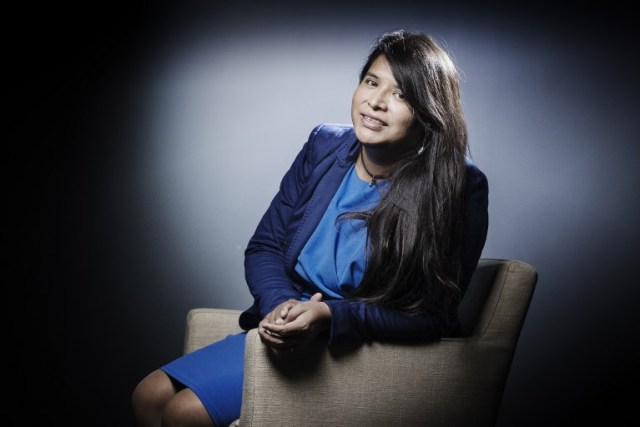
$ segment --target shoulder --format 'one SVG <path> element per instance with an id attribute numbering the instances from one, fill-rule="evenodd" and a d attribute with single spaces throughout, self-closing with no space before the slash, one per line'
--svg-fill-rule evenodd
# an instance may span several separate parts
<path id="1" fill-rule="evenodd" d="M 323 123 L 316 126 L 312 131 L 309 137 L 309 142 L 320 142 L 324 144 L 336 144 L 338 145 L 347 141 L 351 141 L 355 139 L 355 133 L 352 125 L 340 124 Z"/>
<path id="2" fill-rule="evenodd" d="M 474 189 L 482 189 L 486 192 L 488 189 L 488 181 L 486 176 L 484 172 L 473 162 L 471 158 L 467 157 L 465 158 L 466 168 L 466 179 L 467 187 Z"/>
<path id="3" fill-rule="evenodd" d="M 312 158 L 319 160 L 326 158 L 328 156 L 336 155 L 340 161 L 345 161 L 352 156 L 355 149 L 358 145 L 353 126 L 344 124 L 339 124 L 323 123 L 316 126 L 312 131 L 309 136 L 307 144 L 307 149 Z"/>
<path id="4" fill-rule="evenodd" d="M 485 174 L 471 159 L 467 158 L 466 161 L 466 187 L 465 192 L 466 196 L 467 212 L 477 210 L 486 213 L 488 205 L 488 199 L 489 191 L 487 178 Z"/>

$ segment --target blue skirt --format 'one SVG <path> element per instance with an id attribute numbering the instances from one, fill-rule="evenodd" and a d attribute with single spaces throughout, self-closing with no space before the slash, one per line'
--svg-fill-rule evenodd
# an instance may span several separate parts
<path id="1" fill-rule="evenodd" d="M 240 417 L 243 379 L 244 351 L 246 332 L 228 336 L 222 340 L 180 357 L 160 367 L 165 373 L 194 392 L 204 405 L 216 426 L 221 427 L 228 426 Z"/>

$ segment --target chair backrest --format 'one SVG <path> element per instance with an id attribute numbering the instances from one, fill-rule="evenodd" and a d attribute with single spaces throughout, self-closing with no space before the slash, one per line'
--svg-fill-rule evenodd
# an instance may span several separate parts
<path id="1" fill-rule="evenodd" d="M 519 337 L 537 281 L 537 272 L 532 266 L 521 261 L 514 260 L 486 259 L 480 260 L 466 293 L 459 307 L 458 314 L 462 336 L 469 336 L 481 334 L 492 322 L 500 331 L 500 335 L 506 339 L 515 340 Z M 510 335 L 504 334 L 508 328 Z M 497 307 L 502 310 L 496 312 Z"/>
<path id="2" fill-rule="evenodd" d="M 460 399 L 466 403 L 458 409 L 465 414 L 465 419 L 454 425 L 486 425 L 472 420 L 472 416 L 484 416 L 487 425 L 494 425 L 497 418 L 502 396 L 518 341 L 538 279 L 537 271 L 529 264 L 517 260 L 481 259 L 466 294 L 459 307 L 459 317 L 462 334 L 462 338 L 444 338 L 443 341 L 459 342 L 466 347 L 462 356 L 447 368 L 464 372 L 465 378 L 455 386 Z"/>
<path id="3" fill-rule="evenodd" d="M 370 425 L 437 426 L 493 426 L 496 420 L 504 388 L 517 343 L 537 280 L 537 273 L 531 265 L 515 260 L 482 259 L 458 311 L 464 336 L 445 338 L 437 342 L 413 344 L 377 342 L 344 352 L 331 350 L 318 339 L 306 349 L 292 353 L 275 353 L 262 344 L 255 330 L 248 332 L 245 357 L 245 378 L 240 425 L 323 425 L 366 426 Z"/>

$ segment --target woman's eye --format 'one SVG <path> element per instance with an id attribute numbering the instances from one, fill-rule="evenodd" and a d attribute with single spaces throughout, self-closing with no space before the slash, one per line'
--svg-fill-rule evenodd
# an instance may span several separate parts
<path id="1" fill-rule="evenodd" d="M 403 100 L 405 99 L 405 97 L 403 93 L 401 92 L 395 92 L 395 95 L 398 99 Z"/>
<path id="2" fill-rule="evenodd" d="M 364 81 L 366 85 L 375 87 L 378 84 L 375 81 L 369 78 L 368 78 L 364 80 Z"/>

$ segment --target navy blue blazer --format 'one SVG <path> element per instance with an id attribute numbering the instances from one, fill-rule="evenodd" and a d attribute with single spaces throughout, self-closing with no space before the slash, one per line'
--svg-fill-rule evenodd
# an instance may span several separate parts
<path id="1" fill-rule="evenodd" d="M 352 126 L 321 124 L 315 128 L 283 178 L 278 191 L 259 223 L 245 250 L 245 277 L 254 301 L 253 305 L 240 315 L 240 326 L 246 330 L 256 327 L 262 318 L 287 299 L 299 299 L 306 288 L 315 293 L 315 287 L 301 278 L 294 270 L 299 254 L 320 221 L 349 168 L 357 159 L 359 144 Z M 389 308 L 349 299 L 330 299 L 324 296 L 332 314 L 329 342 L 369 342 L 373 340 L 424 339 L 437 339 L 444 329 L 451 326 L 441 313 L 427 313 L 411 315 Z M 460 288 L 464 292 L 479 260 L 486 237 L 488 222 L 488 186 L 486 176 L 469 161 L 467 171 L 466 224 L 463 252 L 463 273 Z"/>

